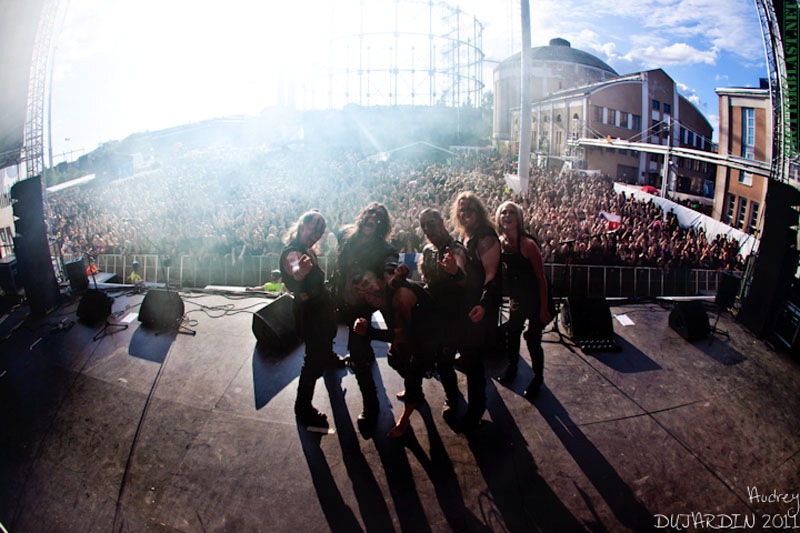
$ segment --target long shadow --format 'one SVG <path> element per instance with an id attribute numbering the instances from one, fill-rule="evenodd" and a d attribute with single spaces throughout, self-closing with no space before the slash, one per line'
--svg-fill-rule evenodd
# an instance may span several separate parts
<path id="1" fill-rule="evenodd" d="M 381 415 L 371 438 L 381 460 L 400 524 L 401 530 L 415 533 L 430 531 L 430 527 L 422 505 L 409 462 L 402 441 L 387 438 L 386 434 L 395 424 L 384 384 L 377 363 L 373 368 L 373 373 L 378 391 L 378 396 L 381 407 Z"/>
<path id="2" fill-rule="evenodd" d="M 169 330 L 159 333 L 149 329 L 144 328 L 140 326 L 133 334 L 130 341 L 128 352 L 131 356 L 158 363 L 163 363 L 170 348 L 177 335 L 177 330 Z"/>
<path id="3" fill-rule="evenodd" d="M 629 374 L 662 370 L 661 366 L 621 336 L 615 334 L 615 340 L 622 350 L 617 352 L 591 352 L 587 354 L 611 369 L 621 373 Z"/>
<path id="4" fill-rule="evenodd" d="M 491 423 L 484 420 L 479 430 L 467 434 L 468 443 L 488 488 L 489 496 L 486 509 L 482 509 L 482 521 L 492 529 L 524 532 L 535 531 L 582 531 L 586 527 L 572 514 L 538 473 L 538 467 L 518 426 L 493 384 L 487 390 L 487 407 L 492 419 Z"/>
<path id="5" fill-rule="evenodd" d="M 537 409 L 592 484 L 608 505 L 620 523 L 634 531 L 649 530 L 653 528 L 653 516 L 636 497 L 632 490 L 590 440 L 571 419 L 565 408 L 547 388 L 543 386 L 535 403 Z"/>
<path id="6" fill-rule="evenodd" d="M 731 346 L 727 338 L 723 339 L 720 333 L 711 332 L 707 338 L 692 343 L 694 346 L 706 355 L 724 366 L 734 366 L 748 360 L 745 356 Z"/>
<path id="7" fill-rule="evenodd" d="M 261 409 L 277 394 L 281 391 L 299 375 L 303 362 L 302 350 L 297 350 L 287 355 L 277 355 L 264 350 L 258 344 L 253 351 L 252 360 L 252 370 L 254 386 L 254 397 L 256 409 Z"/>
<path id="8" fill-rule="evenodd" d="M 320 446 L 322 435 L 309 432 L 298 426 L 298 432 L 302 447 L 323 512 L 332 532 L 359 532 L 363 531 L 352 510 L 345 502 L 332 475 L 328 463 Z"/>
<path id="9" fill-rule="evenodd" d="M 330 401 L 334 423 L 342 452 L 343 462 L 351 482 L 361 517 L 364 522 L 367 531 L 394 531 L 394 526 L 380 487 L 369 465 L 360 448 L 359 436 L 354 427 L 345 399 L 346 392 L 341 388 L 341 381 L 342 373 L 327 371 L 324 376 L 324 381 L 330 397 Z M 328 516 L 329 522 L 333 530 L 344 526 L 330 522 L 337 517 Z"/>
<path id="10" fill-rule="evenodd" d="M 491 531 L 489 527 L 483 523 L 466 507 L 463 496 L 453 464 L 445 448 L 434 421 L 428 404 L 424 403 L 417 410 L 425 423 L 430 445 L 429 456 L 425 451 L 410 428 L 403 440 L 405 445 L 414 455 L 425 470 L 433 485 L 439 505 L 452 531 L 468 531 L 472 532 Z"/>

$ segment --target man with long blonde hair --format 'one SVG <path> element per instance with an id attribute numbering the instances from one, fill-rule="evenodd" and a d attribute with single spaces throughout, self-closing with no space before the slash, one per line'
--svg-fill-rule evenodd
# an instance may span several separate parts
<path id="1" fill-rule="evenodd" d="M 452 206 L 451 217 L 456 229 L 460 232 L 467 250 L 464 293 L 467 312 L 464 322 L 464 337 L 459 349 L 468 384 L 468 411 L 462 423 L 462 430 L 469 431 L 478 427 L 486 407 L 486 382 L 484 361 L 495 337 L 501 296 L 499 284 L 501 250 L 499 240 L 487 209 L 482 201 L 474 192 L 464 191 L 457 196 Z"/>

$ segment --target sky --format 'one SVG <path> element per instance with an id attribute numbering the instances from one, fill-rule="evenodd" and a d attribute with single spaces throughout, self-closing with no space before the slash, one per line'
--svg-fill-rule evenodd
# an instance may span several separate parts
<path id="1" fill-rule="evenodd" d="M 54 163 L 74 159 L 108 141 L 122 139 L 133 133 L 156 130 L 222 116 L 255 115 L 280 101 L 279 80 L 302 79 L 319 70 L 322 63 L 331 64 L 329 35 L 351 31 L 346 26 L 359 18 L 359 0 L 302 0 L 277 2 L 273 0 L 139 0 L 132 2 L 97 0 L 67 0 L 55 35 L 52 70 L 51 121 Z M 756 86 L 767 74 L 764 47 L 754 0 L 530 0 L 532 46 L 542 46 L 557 36 L 569 40 L 573 47 L 598 56 L 621 75 L 660 67 L 675 80 L 681 93 L 698 107 L 715 127 L 719 116 L 716 88 Z M 475 16 L 483 24 L 484 82 L 491 91 L 491 69 L 499 62 L 518 52 L 521 46 L 520 0 L 461 0 L 447 3 Z M 373 12 L 387 6 L 386 19 L 392 18 L 393 0 L 366 0 Z M 298 101 L 298 107 L 311 105 Z"/>

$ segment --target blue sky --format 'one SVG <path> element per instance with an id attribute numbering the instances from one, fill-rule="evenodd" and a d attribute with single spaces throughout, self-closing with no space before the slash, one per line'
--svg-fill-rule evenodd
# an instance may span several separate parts
<path id="1" fill-rule="evenodd" d="M 299 75 L 311 68 L 331 29 L 331 19 L 357 19 L 358 0 L 279 2 L 271 0 L 140 0 L 136 2 L 109 2 L 105 0 L 70 0 L 54 53 L 52 108 L 53 148 L 56 163 L 65 151 L 91 152 L 99 143 L 124 137 L 134 132 L 159 129 L 219 116 L 256 113 L 276 103 L 275 89 L 277 73 L 291 70 Z M 532 45 L 546 45 L 554 36 L 568 39 L 574 47 L 598 56 L 621 74 L 662 67 L 679 85 L 681 91 L 716 125 L 718 114 L 717 87 L 756 86 L 767 74 L 763 43 L 754 0 L 531 0 Z M 464 0 L 450 3 L 474 15 L 484 24 L 483 49 L 488 60 L 500 61 L 520 50 L 519 0 Z M 491 88 L 490 61 L 483 81 Z"/>

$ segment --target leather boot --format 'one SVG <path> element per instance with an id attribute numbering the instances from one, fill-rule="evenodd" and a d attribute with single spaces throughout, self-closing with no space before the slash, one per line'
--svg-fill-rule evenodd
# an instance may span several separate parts
<path id="1" fill-rule="evenodd" d="M 300 424 L 306 427 L 327 427 L 327 418 L 325 414 L 317 410 L 312 404 L 312 399 L 316 383 L 316 379 L 304 366 L 301 370 L 295 404 L 295 414 L 297 419 Z"/>

